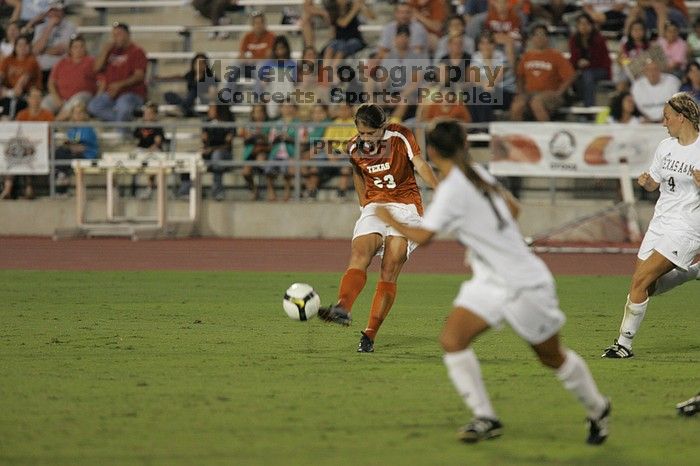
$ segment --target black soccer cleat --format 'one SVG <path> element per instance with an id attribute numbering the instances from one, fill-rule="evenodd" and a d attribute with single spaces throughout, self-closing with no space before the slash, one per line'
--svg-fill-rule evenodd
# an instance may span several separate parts
<path id="1" fill-rule="evenodd" d="M 620 344 L 615 340 L 613 344 L 606 348 L 601 356 L 601 358 L 621 359 L 626 358 L 632 358 L 634 355 L 632 351 L 628 348 Z"/>
<path id="2" fill-rule="evenodd" d="M 370 353 L 374 352 L 374 341 L 363 331 L 361 331 L 361 338 L 359 342 L 357 352 L 364 353 Z"/>
<path id="3" fill-rule="evenodd" d="M 327 322 L 332 322 L 340 325 L 347 326 L 351 325 L 352 319 L 349 313 L 344 309 L 338 305 L 334 305 L 332 306 L 319 308 L 318 314 L 319 318 Z"/>
<path id="4" fill-rule="evenodd" d="M 700 412 L 700 392 L 696 396 L 689 399 L 676 405 L 677 410 L 679 415 L 686 416 L 690 417 Z"/>
<path id="5" fill-rule="evenodd" d="M 460 428 L 457 433 L 457 438 L 466 443 L 475 443 L 482 440 L 487 440 L 496 438 L 502 435 L 503 426 L 500 421 L 496 419 L 480 418 L 474 418 L 471 422 Z"/>
<path id="6" fill-rule="evenodd" d="M 596 419 L 586 418 L 589 426 L 589 434 L 586 443 L 593 445 L 600 445 L 606 441 L 608 434 L 608 423 L 611 410 L 611 404 L 609 400 L 606 400 L 606 406 L 600 417 Z"/>

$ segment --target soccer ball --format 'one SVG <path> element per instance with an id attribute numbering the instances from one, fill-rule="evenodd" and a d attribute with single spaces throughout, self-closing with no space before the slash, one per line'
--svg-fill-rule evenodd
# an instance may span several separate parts
<path id="1" fill-rule="evenodd" d="M 305 321 L 310 319 L 317 315 L 320 305 L 320 297 L 310 285 L 302 283 L 293 283 L 287 290 L 283 299 L 283 309 L 290 318 L 294 320 Z"/>

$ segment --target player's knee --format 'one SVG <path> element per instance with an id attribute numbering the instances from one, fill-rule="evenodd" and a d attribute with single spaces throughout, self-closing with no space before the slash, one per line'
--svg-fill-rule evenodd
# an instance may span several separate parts
<path id="1" fill-rule="evenodd" d="M 467 348 L 470 343 L 470 339 L 464 335 L 449 328 L 445 328 L 441 334 L 439 340 L 443 351 L 448 352 L 454 352 L 461 351 Z"/>
<path id="2" fill-rule="evenodd" d="M 380 276 L 382 281 L 396 281 L 402 267 L 404 261 L 392 260 L 387 261 L 383 261 L 381 267 Z"/>
<path id="3" fill-rule="evenodd" d="M 638 271 L 633 274 L 631 285 L 631 290 L 636 291 L 642 291 L 647 290 L 655 283 L 656 279 L 646 272 L 642 271 Z"/>
<path id="4" fill-rule="evenodd" d="M 536 351 L 538 358 L 542 364 L 549 368 L 556 369 L 560 367 L 564 362 L 564 355 L 558 350 L 556 351 Z"/>
<path id="5" fill-rule="evenodd" d="M 357 268 L 362 269 L 367 267 L 371 261 L 372 255 L 369 251 L 367 251 L 356 249 L 351 250 L 350 264 L 350 268 Z"/>

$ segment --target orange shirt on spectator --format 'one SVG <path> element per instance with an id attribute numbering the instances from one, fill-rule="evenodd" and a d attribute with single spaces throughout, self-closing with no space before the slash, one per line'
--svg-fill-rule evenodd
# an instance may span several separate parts
<path id="1" fill-rule="evenodd" d="M 21 60 L 11 55 L 3 59 L 0 65 L 0 72 L 4 77 L 2 85 L 7 88 L 14 88 L 20 78 L 24 75 L 29 75 L 29 82 L 25 87 L 25 91 L 32 87 L 43 88 L 42 77 L 41 71 L 38 63 L 34 56 L 29 56 Z"/>
<path id="2" fill-rule="evenodd" d="M 33 122 L 49 122 L 54 120 L 54 115 L 49 111 L 45 109 L 40 109 L 38 113 L 32 114 L 29 108 L 26 108 L 16 114 L 16 121 Z"/>
<path id="3" fill-rule="evenodd" d="M 431 121 L 438 118 L 446 118 L 455 119 L 469 124 L 472 120 L 471 116 L 464 104 L 458 103 L 446 104 L 448 103 L 431 103 L 423 107 L 421 115 L 421 120 L 427 122 Z"/>
<path id="4" fill-rule="evenodd" d="M 95 74 L 93 70 L 94 64 L 94 58 L 86 55 L 79 63 L 75 63 L 71 57 L 65 57 L 53 67 L 49 78 L 55 85 L 60 97 L 65 101 L 80 92 L 89 92 L 92 94 L 96 94 L 96 81 Z"/>
<path id="5" fill-rule="evenodd" d="M 269 57 L 271 52 L 275 37 L 274 33 L 268 31 L 261 36 L 257 36 L 254 32 L 248 32 L 242 39 L 240 47 L 240 59 L 265 59 Z"/>
<path id="6" fill-rule="evenodd" d="M 521 21 L 515 9 L 511 6 L 509 6 L 505 15 L 500 15 L 496 8 L 490 7 L 488 11 L 484 27 L 494 33 L 503 33 L 520 32 L 521 26 Z"/>
<path id="7" fill-rule="evenodd" d="M 569 79 L 574 75 L 575 71 L 572 65 L 559 51 L 550 48 L 541 51 L 535 50 L 530 50 L 524 53 L 518 65 L 517 76 L 523 80 L 525 92 L 530 93 L 548 91 L 555 91 L 565 81 Z"/>
<path id="8" fill-rule="evenodd" d="M 448 12 L 444 0 L 410 0 L 410 5 L 424 16 L 434 21 L 438 21 L 442 26 L 436 30 L 429 30 L 432 34 L 442 35 L 442 28 L 447 20 Z"/>

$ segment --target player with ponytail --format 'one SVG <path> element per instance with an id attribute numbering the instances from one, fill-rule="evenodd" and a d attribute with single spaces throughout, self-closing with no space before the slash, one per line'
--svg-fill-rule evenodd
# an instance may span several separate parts
<path id="1" fill-rule="evenodd" d="M 587 444 L 601 444 L 607 439 L 610 403 L 599 391 L 585 362 L 576 352 L 561 345 L 558 332 L 566 319 L 559 307 L 553 278 L 544 263 L 528 249 L 514 219 L 517 208 L 513 200 L 488 172 L 470 160 L 465 131 L 456 120 L 438 121 L 427 134 L 427 154 L 443 176 L 421 225 L 407 225 L 385 208 L 377 209 L 377 216 L 408 239 L 420 244 L 428 243 L 440 231 L 454 232 L 461 243 L 469 248 L 467 259 L 473 272 L 473 278 L 463 283 L 453 303 L 453 309 L 447 319 L 440 339 L 449 376 L 457 391 L 474 415 L 474 419 L 458 431 L 458 439 L 470 443 L 497 437 L 502 434 L 503 426 L 492 405 L 482 378 L 479 362 L 471 345 L 476 337 L 491 327 L 498 327 L 504 320 L 531 346 L 542 363 L 553 370 L 566 389 L 572 392 L 587 410 L 589 426 Z"/>

